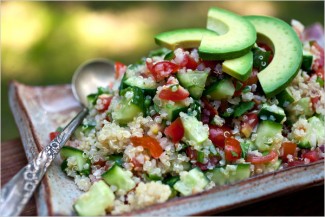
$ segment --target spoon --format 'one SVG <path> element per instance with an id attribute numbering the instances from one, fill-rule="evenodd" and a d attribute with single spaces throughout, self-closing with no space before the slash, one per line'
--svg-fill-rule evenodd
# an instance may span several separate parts
<path id="1" fill-rule="evenodd" d="M 72 134 L 88 113 L 87 104 L 87 95 L 97 92 L 97 87 L 102 86 L 107 86 L 114 76 L 114 65 L 111 61 L 103 59 L 93 59 L 82 64 L 75 72 L 72 79 L 72 91 L 75 98 L 81 103 L 82 109 L 72 121 L 64 128 L 62 132 L 43 149 L 33 161 L 23 168 L 1 189 L 0 210 L 0 216 L 18 216 L 21 212 L 29 200 L 45 173 L 48 167 L 59 152 L 61 148 L 67 141 Z"/>

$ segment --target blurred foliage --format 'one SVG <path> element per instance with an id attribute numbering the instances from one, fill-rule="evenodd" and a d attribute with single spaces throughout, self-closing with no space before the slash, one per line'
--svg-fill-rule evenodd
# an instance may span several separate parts
<path id="1" fill-rule="evenodd" d="M 292 17 L 303 22 L 307 26 L 317 21 L 323 23 L 324 17 L 324 2 L 274 2 L 261 1 L 257 2 L 245 1 L 221 2 L 99 2 L 38 2 L 8 1 L 1 4 L 1 115 L 1 141 L 19 137 L 8 103 L 8 82 L 14 79 L 30 85 L 43 85 L 69 83 L 74 70 L 83 62 L 91 58 L 102 57 L 120 61 L 128 64 L 136 61 L 148 53 L 150 49 L 157 48 L 152 37 L 157 33 L 175 28 L 198 27 L 205 27 L 208 8 L 212 6 L 219 6 L 233 11 L 243 15 L 252 14 L 261 14 L 279 17 L 289 23 Z"/>

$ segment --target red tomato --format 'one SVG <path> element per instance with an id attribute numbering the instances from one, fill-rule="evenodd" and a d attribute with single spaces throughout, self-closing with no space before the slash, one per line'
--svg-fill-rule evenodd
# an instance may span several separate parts
<path id="1" fill-rule="evenodd" d="M 271 162 L 272 160 L 278 157 L 278 155 L 275 151 L 271 151 L 268 155 L 262 156 L 260 156 L 248 155 L 246 160 L 247 162 L 251 162 L 253 164 L 262 164 Z"/>
<path id="2" fill-rule="evenodd" d="M 321 69 L 325 70 L 323 69 L 324 67 L 324 49 L 315 41 L 313 41 L 311 45 L 311 47 L 314 47 L 317 51 L 317 56 L 318 56 L 320 57 L 315 59 L 315 63 L 313 64 L 312 69 L 316 72 L 320 69 Z M 323 76 L 322 78 L 324 79 L 324 75 Z M 314 50 L 312 49 L 311 49 L 312 51 Z M 324 72 L 323 70 L 323 75 L 324 73 Z"/>
<path id="3" fill-rule="evenodd" d="M 315 112 L 316 110 L 316 105 L 320 99 L 320 96 L 315 96 L 317 97 L 311 97 L 312 107 Z"/>
<path id="4" fill-rule="evenodd" d="M 218 63 L 217 61 L 201 61 L 207 69 L 208 66 L 211 70 L 215 69 L 215 68 Z"/>
<path id="5" fill-rule="evenodd" d="M 287 159 L 287 155 L 291 155 L 294 156 L 296 152 L 296 150 L 297 144 L 293 143 L 294 142 L 286 141 L 288 142 L 283 142 L 281 147 L 283 152 L 282 159 L 285 161 L 289 160 Z"/>
<path id="6" fill-rule="evenodd" d="M 294 160 L 296 161 L 291 161 L 287 163 L 288 165 L 288 167 L 299 166 L 300 165 L 304 165 L 304 161 L 302 160 Z"/>
<path id="7" fill-rule="evenodd" d="M 229 137 L 225 139 L 225 158 L 227 162 L 232 162 L 237 160 L 241 158 L 242 151 L 241 149 L 240 142 L 234 138 L 230 137 Z"/>
<path id="8" fill-rule="evenodd" d="M 258 70 L 254 68 L 252 69 L 252 73 L 250 77 L 245 81 L 244 82 L 243 88 L 244 87 L 248 85 L 257 84 L 258 80 L 257 73 L 258 75 Z"/>
<path id="9" fill-rule="evenodd" d="M 147 67 L 154 77 L 157 82 L 161 81 L 170 76 L 170 74 L 177 72 L 179 70 L 179 66 L 169 61 L 162 61 L 152 65 L 152 63 L 147 61 L 147 63 L 146 61 Z"/>
<path id="10" fill-rule="evenodd" d="M 177 90 L 175 91 L 171 90 L 176 86 L 172 85 L 165 88 L 163 88 L 159 94 L 159 98 L 161 99 L 175 101 L 173 102 L 181 101 L 185 99 L 190 95 L 188 91 L 181 86 L 179 85 L 177 85 Z"/>
<path id="11" fill-rule="evenodd" d="M 113 96 L 105 94 L 101 94 L 103 95 L 97 96 L 99 97 L 97 98 L 101 100 L 100 103 L 100 109 L 98 109 L 97 108 L 98 112 L 103 112 L 107 110 L 110 104 L 113 97 Z M 98 103 L 99 101 L 97 100 L 97 101 Z"/>
<path id="12" fill-rule="evenodd" d="M 57 132 L 50 132 L 49 137 L 51 141 L 57 136 L 61 133 L 59 132 L 55 131 Z"/>
<path id="13" fill-rule="evenodd" d="M 178 118 L 173 122 L 169 126 L 165 128 L 164 133 L 166 136 L 170 137 L 173 143 L 177 143 L 178 142 L 183 138 L 184 134 L 184 129 L 180 118 Z"/>
<path id="14" fill-rule="evenodd" d="M 246 114 L 246 116 L 247 118 L 242 120 L 240 132 L 244 134 L 246 138 L 249 138 L 251 134 L 253 129 L 255 128 L 258 123 L 258 115 L 255 113 L 250 113 Z"/>
<path id="15" fill-rule="evenodd" d="M 309 151 L 303 154 L 302 155 L 303 158 L 306 158 L 310 160 L 310 162 L 314 162 L 318 160 L 319 160 L 319 156 L 316 150 L 315 152 L 313 149 L 313 151 Z"/>
<path id="16" fill-rule="evenodd" d="M 125 72 L 127 68 L 125 64 L 124 66 L 124 64 L 119 62 L 115 62 L 115 79 L 117 79 L 121 77 Z"/>
<path id="17" fill-rule="evenodd" d="M 227 135 L 229 137 L 232 136 L 231 129 L 225 125 L 220 127 L 212 125 L 210 125 L 209 128 L 209 138 L 216 147 L 219 147 L 223 149 L 225 146 L 225 141 Z"/>
<path id="18" fill-rule="evenodd" d="M 186 51 L 183 51 L 183 57 L 184 57 L 180 63 L 178 64 L 180 68 L 185 67 L 188 69 L 190 69 L 195 70 L 197 67 L 199 63 L 195 61 L 195 59 L 190 56 L 190 54 L 184 52 Z M 175 58 L 174 59 L 175 61 Z"/>
<path id="19" fill-rule="evenodd" d="M 156 159 L 160 157 L 160 156 L 163 152 L 163 150 L 159 143 L 156 139 L 149 136 L 145 136 L 141 137 L 131 137 L 130 139 L 133 145 L 136 146 L 141 146 L 146 149 L 148 149 L 152 157 L 153 157 Z"/>

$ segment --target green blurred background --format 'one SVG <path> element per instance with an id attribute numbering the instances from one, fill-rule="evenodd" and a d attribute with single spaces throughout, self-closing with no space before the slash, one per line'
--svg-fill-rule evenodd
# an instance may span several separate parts
<path id="1" fill-rule="evenodd" d="M 265 1 L 253 2 L 249 1 L 217 2 L 114 2 L 13 2 L 1 2 L 1 115 L 1 141 L 19 137 L 18 132 L 8 104 L 8 82 L 14 79 L 30 85 L 43 85 L 69 83 L 74 70 L 83 62 L 90 58 L 103 57 L 123 62 L 127 64 L 132 63 L 148 53 L 150 49 L 157 48 L 153 39 L 154 35 L 160 32 L 176 28 L 201 27 L 205 26 L 208 8 L 212 6 L 219 6 L 233 11 L 243 15 L 252 14 L 261 14 L 275 16 L 289 22 L 293 17 L 307 25 L 317 22 L 323 24 L 324 16 L 324 2 L 320 1 L 316 2 L 269 2 Z"/>

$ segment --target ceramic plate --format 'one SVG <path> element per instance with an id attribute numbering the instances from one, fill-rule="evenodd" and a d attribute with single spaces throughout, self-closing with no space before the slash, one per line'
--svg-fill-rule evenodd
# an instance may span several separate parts
<path id="1" fill-rule="evenodd" d="M 315 185 L 319 185 L 324 183 L 324 160 L 303 166 L 292 167 L 272 173 L 256 176 L 240 182 L 236 184 L 219 187 L 210 190 L 196 195 L 171 200 L 165 203 L 155 205 L 127 214 L 134 215 L 199 215 L 216 213 L 281 194 Z M 21 137 L 28 160 L 31 161 L 45 145 L 49 143 L 48 134 L 59 126 L 63 126 L 69 122 L 80 109 L 78 102 L 73 97 L 70 85 L 60 85 L 40 87 L 23 85 L 17 82 L 12 82 L 9 91 L 10 105 L 20 132 Z M 61 171 L 60 166 L 61 158 L 57 157 L 49 168 L 36 193 L 36 198 L 38 214 L 43 216 L 50 215 L 74 215 L 72 208 L 73 203 L 82 192 L 78 190 L 72 179 L 69 178 Z"/>

